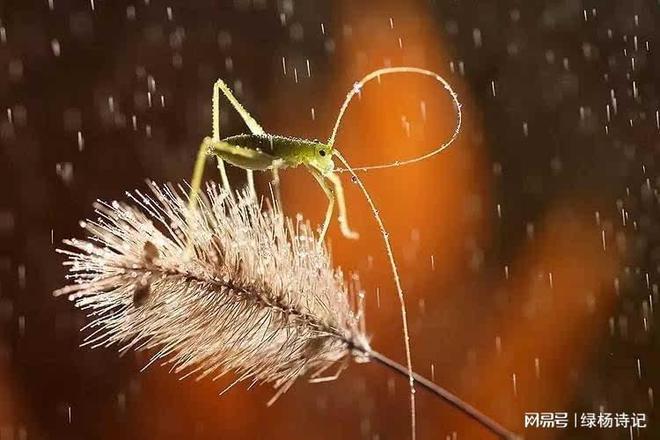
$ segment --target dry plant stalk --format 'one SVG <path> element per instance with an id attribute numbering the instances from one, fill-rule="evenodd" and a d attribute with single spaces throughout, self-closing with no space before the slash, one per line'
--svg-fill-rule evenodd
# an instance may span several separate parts
<path id="1" fill-rule="evenodd" d="M 277 390 L 271 402 L 288 389 L 298 377 L 308 375 L 314 380 L 334 379 L 351 358 L 359 362 L 374 360 L 407 377 L 408 369 L 371 349 L 364 329 L 360 298 L 356 311 L 348 304 L 351 296 L 361 298 L 355 275 L 347 285 L 341 270 L 333 268 L 327 248 L 317 240 L 309 224 L 298 219 L 295 223 L 285 217 L 277 207 L 265 210 L 250 193 L 230 194 L 217 186 L 209 185 L 196 210 L 190 212 L 184 189 L 151 184 L 152 195 L 128 193 L 135 205 L 114 202 L 97 204 L 98 220 L 81 223 L 90 235 L 86 240 L 65 240 L 68 249 L 59 249 L 68 259 L 70 285 L 57 291 L 55 295 L 68 295 L 78 308 L 87 311 L 91 321 L 87 327 L 93 330 L 83 343 L 93 347 L 119 345 L 121 353 L 130 349 L 154 351 L 149 364 L 159 362 L 170 365 L 172 371 L 182 376 L 211 377 L 216 379 L 230 372 L 237 374 L 235 382 L 272 383 Z M 512 438 L 511 433 L 464 402 L 421 376 L 414 374 L 415 381 L 503 437 Z M 319 377 L 336 364 L 335 376 Z"/>

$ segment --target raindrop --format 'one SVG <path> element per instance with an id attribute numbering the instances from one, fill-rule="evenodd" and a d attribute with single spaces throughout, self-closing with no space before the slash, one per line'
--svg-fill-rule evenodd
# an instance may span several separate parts
<path id="1" fill-rule="evenodd" d="M 555 61 L 555 55 L 553 51 L 551 50 L 547 50 L 545 53 L 545 58 L 547 63 L 549 64 L 553 64 Z"/>
<path id="2" fill-rule="evenodd" d="M 51 42 L 51 48 L 54 55 L 54 56 L 59 57 L 61 53 L 61 46 L 58 40 L 57 39 L 53 39 Z"/>
<path id="3" fill-rule="evenodd" d="M 528 239 L 533 239 L 535 235 L 535 228 L 533 223 L 531 222 L 527 222 L 526 227 L 526 231 Z"/>
<path id="4" fill-rule="evenodd" d="M 65 184 L 70 185 L 73 180 L 73 164 L 70 162 L 63 162 L 61 163 L 57 163 L 55 169 L 58 176 Z"/>
<path id="5" fill-rule="evenodd" d="M 304 37 L 304 31 L 303 26 L 299 23 L 295 23 L 290 26 L 289 31 L 289 36 L 291 40 L 295 42 L 299 42 L 303 41 Z"/>
<path id="6" fill-rule="evenodd" d="M 330 54 L 334 53 L 336 48 L 336 45 L 333 39 L 329 38 L 324 43 L 324 47 L 327 53 Z"/>
<path id="7" fill-rule="evenodd" d="M 518 393 L 517 386 L 517 377 L 515 373 L 512 374 L 512 378 L 513 392 L 514 396 L 517 396 L 517 391 Z"/>
<path id="8" fill-rule="evenodd" d="M 479 28 L 474 28 L 473 31 L 473 39 L 475 48 L 480 48 L 482 45 L 482 37 L 481 32 Z"/>
<path id="9" fill-rule="evenodd" d="M 23 337 L 24 335 L 25 337 L 26 323 L 26 317 L 23 315 L 22 315 L 18 317 L 18 328 L 19 336 Z"/>
<path id="10" fill-rule="evenodd" d="M 393 396 L 395 394 L 396 388 L 396 383 L 393 377 L 389 376 L 391 377 L 388 377 L 387 382 L 388 393 Z"/>
<path id="11" fill-rule="evenodd" d="M 23 76 L 24 70 L 23 62 L 19 59 L 14 59 L 9 62 L 8 70 L 11 80 L 17 81 L 21 80 Z"/>
<path id="12" fill-rule="evenodd" d="M 217 42 L 220 48 L 220 49 L 224 51 L 229 49 L 231 47 L 232 41 L 232 37 L 230 33 L 226 31 L 222 30 L 223 31 L 219 31 L 217 38 Z"/>
<path id="13" fill-rule="evenodd" d="M 17 269 L 18 279 L 19 288 L 21 289 L 25 289 L 26 285 L 26 267 L 24 264 L 20 264 Z"/>
<path id="14" fill-rule="evenodd" d="M 540 359 L 537 357 L 534 358 L 535 377 L 538 379 L 540 378 Z"/>
<path id="15" fill-rule="evenodd" d="M 177 69 L 182 67 L 183 63 L 183 59 L 181 54 L 177 53 L 176 53 L 172 55 L 172 63 L 173 67 L 177 68 Z"/>
<path id="16" fill-rule="evenodd" d="M 650 405 L 653 409 L 654 405 L 654 392 L 652 387 L 649 387 L 647 392 Z"/>

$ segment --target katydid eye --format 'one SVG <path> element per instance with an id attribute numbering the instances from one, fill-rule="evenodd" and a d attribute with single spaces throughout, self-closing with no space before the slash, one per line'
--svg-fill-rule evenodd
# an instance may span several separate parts
<path id="1" fill-rule="evenodd" d="M 326 154 L 325 150 L 320 150 L 319 152 L 320 156 L 324 157 Z"/>

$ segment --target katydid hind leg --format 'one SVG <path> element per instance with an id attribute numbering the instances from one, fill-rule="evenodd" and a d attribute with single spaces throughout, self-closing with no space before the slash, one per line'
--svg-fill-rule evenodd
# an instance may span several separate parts
<path id="1" fill-rule="evenodd" d="M 246 170 L 258 171 L 262 171 L 270 169 L 277 164 L 277 158 L 264 152 L 238 146 L 222 141 L 210 141 L 209 146 L 211 153 L 220 159 L 233 165 Z"/>
<path id="2" fill-rule="evenodd" d="M 214 85 L 213 102 L 213 138 L 216 142 L 220 140 L 219 135 L 219 92 L 222 92 L 227 99 L 249 128 L 252 134 L 262 135 L 266 134 L 264 130 L 235 97 L 230 89 L 222 79 L 218 79 Z"/>
<path id="3" fill-rule="evenodd" d="M 359 235 L 356 231 L 352 230 L 348 224 L 346 203 L 342 184 L 340 179 L 335 173 L 329 173 L 324 176 L 334 185 L 334 193 L 337 200 L 338 208 L 338 220 L 341 232 L 346 238 L 353 239 L 358 239 Z"/>
<path id="4" fill-rule="evenodd" d="M 233 94 L 231 90 L 222 79 L 218 79 L 214 85 L 213 94 L 212 110 L 213 124 L 213 142 L 220 142 L 220 107 L 219 100 L 221 91 L 229 102 L 246 124 L 252 134 L 262 135 L 266 133 L 259 124 L 240 103 Z M 231 191 L 223 160 L 220 155 L 217 155 L 218 165 L 218 169 L 220 172 L 224 187 L 229 191 Z M 247 172 L 248 185 L 251 193 L 256 196 L 254 177 L 250 168 Z"/>
<path id="5" fill-rule="evenodd" d="M 206 144 L 203 141 L 198 151 L 190 183 L 191 187 L 188 200 L 188 209 L 191 211 L 196 208 L 198 197 L 202 182 L 208 151 Z"/>
<path id="6" fill-rule="evenodd" d="M 320 172 L 315 169 L 311 167 L 308 167 L 312 175 L 320 185 L 326 195 L 328 199 L 328 204 L 324 220 L 318 239 L 319 242 L 323 242 L 331 221 L 335 200 L 335 196 L 333 188 L 329 185 Z"/>
<path id="7" fill-rule="evenodd" d="M 248 169 L 247 171 L 246 169 L 247 179 L 247 184 L 250 195 L 254 198 L 256 198 L 256 190 L 254 176 L 254 171 L 250 169 Z"/>

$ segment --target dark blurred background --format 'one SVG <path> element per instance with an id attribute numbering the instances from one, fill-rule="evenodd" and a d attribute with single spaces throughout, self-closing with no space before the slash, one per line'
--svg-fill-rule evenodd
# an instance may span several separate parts
<path id="1" fill-rule="evenodd" d="M 383 65 L 412 65 L 440 72 L 457 88 L 466 116 L 460 140 L 442 155 L 418 164 L 363 175 L 390 230 L 409 304 L 415 368 L 520 433 L 525 412 L 646 412 L 648 429 L 528 429 L 523 432 L 528 439 L 659 439 L 655 402 L 660 372 L 655 316 L 658 305 L 658 262 L 660 258 L 659 178 L 658 3 L 653 1 L 273 0 L 117 0 L 0 0 L 0 439 L 168 439 L 335 438 L 397 439 L 409 436 L 407 383 L 376 365 L 353 365 L 335 382 L 319 384 L 300 382 L 271 408 L 266 407 L 272 388 L 239 386 L 218 398 L 231 378 L 218 382 L 181 380 L 155 365 L 141 373 L 149 353 L 132 353 L 120 359 L 115 350 L 79 348 L 85 316 L 51 292 L 65 283 L 61 257 L 54 251 L 63 238 L 81 235 L 77 222 L 93 215 L 92 201 L 122 199 L 125 190 L 145 189 L 145 179 L 178 182 L 189 178 L 199 141 L 211 131 L 211 86 L 217 77 L 225 79 L 257 120 L 270 132 L 326 139 L 347 90 L 364 74 Z M 454 115 L 448 95 L 428 78 L 404 75 L 368 85 L 347 113 L 337 144 L 353 165 L 367 165 L 414 156 L 442 142 L 453 131 Z M 374 347 L 398 360 L 404 360 L 398 304 L 377 227 L 358 191 L 346 180 L 350 220 L 362 236 L 358 243 L 345 241 L 333 223 L 330 236 L 336 265 L 359 272 L 367 295 L 367 323 Z M 419 438 L 486 439 L 490 434 L 446 405 L 419 391 Z M 326 201 L 305 170 L 282 171 L 285 210 L 320 222 Z M 221 128 L 226 135 L 247 131 L 235 113 L 224 104 Z M 234 169 L 230 173 L 236 187 L 244 182 L 244 173 Z M 267 177 L 259 176 L 260 189 L 266 191 Z M 211 165 L 206 178 L 218 180 Z"/>

